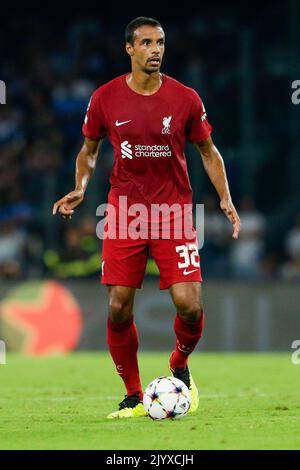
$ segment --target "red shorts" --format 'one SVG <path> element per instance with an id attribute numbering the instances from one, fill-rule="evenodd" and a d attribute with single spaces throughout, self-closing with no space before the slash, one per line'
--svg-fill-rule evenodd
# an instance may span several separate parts
<path id="1" fill-rule="evenodd" d="M 113 239 L 108 238 L 103 240 L 102 263 L 102 275 L 101 282 L 105 284 L 125 286 L 135 288 L 141 288 L 143 282 L 149 251 L 153 257 L 158 267 L 160 274 L 160 289 L 166 289 L 175 283 L 181 282 L 202 281 L 198 244 L 195 231 L 195 237 L 191 239 L 141 239 L 141 238 L 134 240 L 130 238 L 124 239 L 117 238 Z"/>

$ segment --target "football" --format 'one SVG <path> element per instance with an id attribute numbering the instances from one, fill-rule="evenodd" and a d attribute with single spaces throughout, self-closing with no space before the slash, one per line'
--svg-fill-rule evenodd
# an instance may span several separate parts
<path id="1" fill-rule="evenodd" d="M 174 377 L 161 376 L 152 381 L 147 387 L 144 393 L 143 400 L 143 404 L 148 416 L 155 420 L 162 420 L 167 418 L 172 419 L 179 419 L 184 417 L 187 413 L 191 404 L 191 398 L 189 389 L 182 381 Z"/>

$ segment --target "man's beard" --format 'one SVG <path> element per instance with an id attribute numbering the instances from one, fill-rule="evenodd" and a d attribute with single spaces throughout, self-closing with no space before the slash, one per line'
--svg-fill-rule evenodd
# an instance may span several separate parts
<path id="1" fill-rule="evenodd" d="M 153 67 L 151 67 L 147 66 L 147 65 L 143 67 L 143 72 L 149 75 L 152 73 L 157 72 L 159 72 L 160 68 L 160 64 L 156 67 L 151 66 Z"/>

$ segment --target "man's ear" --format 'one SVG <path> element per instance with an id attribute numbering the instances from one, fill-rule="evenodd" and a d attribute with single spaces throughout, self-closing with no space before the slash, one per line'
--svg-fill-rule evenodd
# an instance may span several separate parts
<path id="1" fill-rule="evenodd" d="M 126 44 L 125 48 L 127 53 L 131 56 L 135 55 L 134 54 L 134 50 L 133 47 L 130 43 L 126 43 Z"/>

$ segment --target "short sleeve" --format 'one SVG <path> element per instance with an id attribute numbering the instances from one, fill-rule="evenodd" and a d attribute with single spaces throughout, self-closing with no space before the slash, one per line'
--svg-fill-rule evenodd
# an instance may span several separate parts
<path id="1" fill-rule="evenodd" d="M 104 117 L 100 102 L 101 98 L 97 89 L 92 95 L 88 104 L 87 110 L 82 128 L 82 132 L 84 136 L 92 140 L 98 140 L 104 137 L 107 133 L 107 131 Z"/>
<path id="2" fill-rule="evenodd" d="M 194 143 L 203 141 L 207 140 L 210 135 L 212 131 L 212 127 L 208 121 L 206 112 L 202 101 L 200 97 L 195 90 L 192 90 L 193 94 L 192 97 L 192 103 L 188 122 L 187 127 L 187 138 L 190 142 Z"/>

